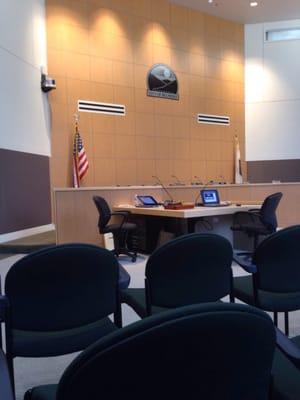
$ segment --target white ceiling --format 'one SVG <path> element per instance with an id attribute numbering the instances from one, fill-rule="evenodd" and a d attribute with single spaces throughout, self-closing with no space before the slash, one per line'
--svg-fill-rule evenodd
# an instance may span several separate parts
<path id="1" fill-rule="evenodd" d="M 300 0 L 257 0 L 259 4 L 257 7 L 249 7 L 250 0 L 213 0 L 213 4 L 209 4 L 207 0 L 170 0 L 170 2 L 196 9 L 206 13 L 211 14 L 226 19 L 236 21 L 243 23 L 256 23 L 263 22 L 280 21 L 294 19 L 300 19 Z"/>

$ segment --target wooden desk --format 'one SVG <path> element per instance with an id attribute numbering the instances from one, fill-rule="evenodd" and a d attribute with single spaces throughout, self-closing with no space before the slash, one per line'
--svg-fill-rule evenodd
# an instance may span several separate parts
<path id="1" fill-rule="evenodd" d="M 169 232 L 169 235 L 179 236 L 185 234 L 197 232 L 214 233 L 219 234 L 227 238 L 234 245 L 234 236 L 231 227 L 233 222 L 232 215 L 240 211 L 247 211 L 250 209 L 259 209 L 261 205 L 244 205 L 238 206 L 234 204 L 226 206 L 216 207 L 203 207 L 201 206 L 190 209 L 174 210 L 166 209 L 162 206 L 156 207 L 137 207 L 125 204 L 126 205 L 118 205 L 113 207 L 114 211 L 126 210 L 131 212 L 130 221 L 136 223 L 138 227 L 137 243 L 139 241 L 138 250 L 147 253 L 151 253 L 158 244 L 162 244 L 159 238 L 161 232 Z M 247 242 L 243 248 L 248 248 Z M 238 241 L 241 245 L 241 240 Z"/>
<path id="2" fill-rule="evenodd" d="M 126 210 L 133 214 L 141 215 L 156 216 L 185 219 L 196 218 L 217 216 L 226 215 L 231 215 L 239 211 L 247 211 L 250 209 L 259 209 L 261 205 L 244 205 L 238 206 L 235 204 L 231 204 L 233 205 L 218 207 L 196 207 L 192 209 L 174 210 L 166 209 L 162 206 L 150 208 L 148 207 L 136 207 L 133 205 L 117 205 L 112 208 L 116 211 Z"/>
<path id="3" fill-rule="evenodd" d="M 57 244 L 76 242 L 82 242 L 103 245 L 103 239 L 99 234 L 97 225 L 98 217 L 97 211 L 92 199 L 95 194 L 103 197 L 107 200 L 111 207 L 117 204 L 133 204 L 135 195 L 149 194 L 155 197 L 159 201 L 166 200 L 166 195 L 161 186 L 129 186 L 117 187 L 110 186 L 106 187 L 64 188 L 54 189 L 54 215 L 56 228 Z M 268 183 L 264 184 L 220 185 L 213 185 L 209 187 L 218 189 L 221 200 L 229 200 L 244 204 L 248 201 L 254 209 L 253 203 L 258 201 L 262 202 L 267 195 L 280 191 L 283 192 L 283 197 L 279 205 L 277 214 L 279 227 L 285 227 L 291 225 L 300 223 L 300 183 L 287 183 L 277 184 Z M 168 187 L 168 189 L 175 200 L 189 202 L 193 202 L 196 198 L 203 186 L 199 185 L 188 185 L 177 187 Z M 222 213 L 231 211 L 230 209 L 214 210 L 212 211 Z M 220 218 L 231 218 L 230 215 L 221 215 Z M 205 210 L 200 212 L 211 212 L 212 210 Z M 210 218 L 219 218 L 217 215 Z M 240 211 L 244 208 L 239 207 Z"/>

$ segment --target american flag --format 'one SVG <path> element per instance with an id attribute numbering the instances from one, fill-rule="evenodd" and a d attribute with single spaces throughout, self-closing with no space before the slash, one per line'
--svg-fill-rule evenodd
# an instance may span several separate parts
<path id="1" fill-rule="evenodd" d="M 74 138 L 73 159 L 73 175 L 74 187 L 76 188 L 80 187 L 80 182 L 83 178 L 87 172 L 89 165 L 81 137 L 79 133 L 78 126 L 76 123 L 76 129 Z"/>

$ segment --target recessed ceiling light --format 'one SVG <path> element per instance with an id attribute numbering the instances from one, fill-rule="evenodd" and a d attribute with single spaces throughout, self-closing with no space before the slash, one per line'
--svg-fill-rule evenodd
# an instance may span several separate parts
<path id="1" fill-rule="evenodd" d="M 250 4 L 251 7 L 256 7 L 258 4 L 258 2 L 256 1 L 251 1 Z"/>

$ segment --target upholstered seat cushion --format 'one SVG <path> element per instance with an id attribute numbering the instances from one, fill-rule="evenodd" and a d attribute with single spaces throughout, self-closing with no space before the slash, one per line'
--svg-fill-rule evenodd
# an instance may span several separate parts
<path id="1" fill-rule="evenodd" d="M 274 230 L 266 228 L 264 225 L 260 224 L 244 224 L 242 225 L 236 224 L 231 227 L 231 229 L 234 231 L 242 231 L 246 232 L 250 234 L 256 234 L 267 235 L 271 233 Z"/>
<path id="2" fill-rule="evenodd" d="M 292 311 L 298 309 L 300 306 L 300 292 L 286 293 L 277 293 L 258 290 L 258 298 L 260 307 L 267 311 L 275 311 L 279 312 Z M 252 275 L 234 278 L 234 294 L 237 298 L 250 305 L 254 305 L 253 287 L 252 276 Z"/>
<path id="3" fill-rule="evenodd" d="M 57 387 L 56 383 L 51 385 L 44 385 L 36 387 L 28 392 L 29 393 L 25 395 L 24 399 L 27 400 L 27 398 L 30 398 L 30 400 L 55 400 L 56 398 Z"/>
<path id="4" fill-rule="evenodd" d="M 104 233 L 106 233 L 118 231 L 120 230 L 120 224 L 111 224 L 102 228 L 101 232 Z M 137 229 L 137 225 L 133 223 L 124 223 L 121 228 L 121 231 L 132 231 Z"/>
<path id="5" fill-rule="evenodd" d="M 141 288 L 132 288 L 125 290 L 121 291 L 121 302 L 126 304 L 133 308 L 133 309 L 141 318 L 145 318 L 147 316 L 146 307 L 146 302 L 145 289 Z M 166 308 L 152 306 L 152 314 L 155 314 L 164 311 L 169 310 Z"/>
<path id="6" fill-rule="evenodd" d="M 109 318 L 105 318 L 93 323 L 80 327 L 66 330 L 45 332 L 13 330 L 12 338 L 13 342 L 13 352 L 19 356 L 24 357 L 44 357 L 55 356 L 81 350 L 87 347 L 105 335 L 112 332 L 118 328 L 114 324 Z"/>
<path id="7" fill-rule="evenodd" d="M 275 353 L 272 372 L 274 385 L 272 400 L 300 400 L 300 372 L 288 359 L 279 349 Z M 292 339 L 300 348 L 300 336 Z"/>

